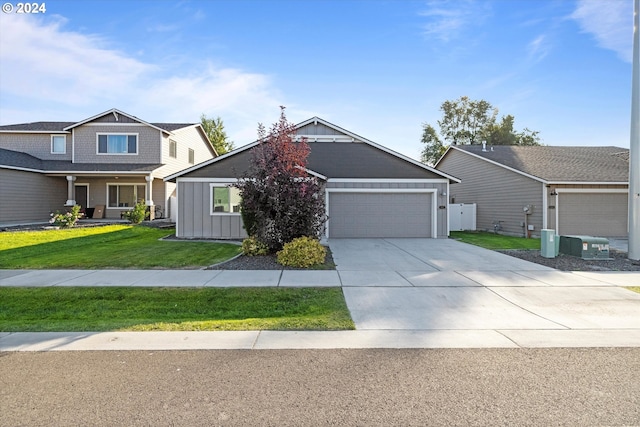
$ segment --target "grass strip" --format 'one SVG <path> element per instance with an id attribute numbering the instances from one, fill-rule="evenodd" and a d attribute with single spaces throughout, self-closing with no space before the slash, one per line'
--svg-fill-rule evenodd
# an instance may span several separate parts
<path id="1" fill-rule="evenodd" d="M 481 231 L 451 231 L 450 237 L 457 240 L 492 250 L 506 250 L 510 249 L 521 250 L 540 250 L 540 239 L 536 238 L 527 238 L 511 236 L 507 236 L 498 234 Z"/>
<path id="2" fill-rule="evenodd" d="M 201 242 L 162 241 L 158 239 L 174 233 L 173 229 L 159 229 L 142 226 L 119 225 L 97 227 L 38 231 L 2 232 L 0 240 L 0 269 L 75 269 L 123 268 L 128 269 L 171 268 L 183 269 L 195 268 L 211 265 L 227 260 L 240 253 L 241 249 L 238 245 L 223 243 Z"/>
<path id="3" fill-rule="evenodd" d="M 355 328 L 340 288 L 142 288 L 116 287 L 52 287 L 38 288 L 4 287 L 0 289 L 0 332 L 61 331 L 67 332 L 84 331 L 200 331 L 245 330 L 346 330 Z"/>
<path id="4" fill-rule="evenodd" d="M 635 292 L 640 293 L 640 287 L 627 287 L 627 289 L 628 289 Z"/>

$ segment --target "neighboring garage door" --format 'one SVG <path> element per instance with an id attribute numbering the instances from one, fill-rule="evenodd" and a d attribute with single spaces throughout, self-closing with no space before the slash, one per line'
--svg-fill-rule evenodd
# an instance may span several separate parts
<path id="1" fill-rule="evenodd" d="M 432 237 L 432 193 L 355 193 L 329 192 L 329 238 L 349 238 L 360 237 L 367 238 L 390 237 Z"/>
<path id="2" fill-rule="evenodd" d="M 608 237 L 620 237 L 627 236 L 628 193 L 560 193 L 558 197 L 558 232 L 563 235 L 584 235 Z"/>

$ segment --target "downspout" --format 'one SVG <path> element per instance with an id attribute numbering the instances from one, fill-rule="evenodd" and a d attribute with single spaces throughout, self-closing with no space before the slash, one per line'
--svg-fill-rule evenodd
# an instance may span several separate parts
<path id="1" fill-rule="evenodd" d="M 542 183 L 542 189 L 543 195 L 542 200 L 543 204 L 542 223 L 542 228 L 547 230 L 548 226 L 548 193 L 546 183 Z"/>

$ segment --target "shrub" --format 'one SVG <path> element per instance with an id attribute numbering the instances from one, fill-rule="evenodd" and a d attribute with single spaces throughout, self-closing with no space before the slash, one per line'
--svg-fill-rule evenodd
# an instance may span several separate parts
<path id="1" fill-rule="evenodd" d="M 150 214 L 147 212 L 147 208 L 144 202 L 140 201 L 134 206 L 132 210 L 128 211 L 123 214 L 124 218 L 134 224 L 139 224 Z"/>
<path id="2" fill-rule="evenodd" d="M 269 252 L 268 248 L 265 244 L 254 237 L 249 237 L 243 240 L 242 245 L 243 254 L 248 256 L 265 255 Z"/>
<path id="3" fill-rule="evenodd" d="M 316 264 L 322 264 L 325 260 L 326 254 L 326 250 L 317 239 L 306 237 L 297 238 L 284 245 L 282 250 L 277 253 L 277 262 L 285 266 L 299 267 L 306 268 Z"/>
<path id="4" fill-rule="evenodd" d="M 250 167 L 235 185 L 240 191 L 242 220 L 248 235 L 255 236 L 269 247 L 270 252 L 275 252 L 283 248 L 284 244 L 302 236 L 319 236 L 323 230 L 326 219 L 324 183 L 316 177 L 309 174 L 306 169 L 307 159 L 310 149 L 304 138 L 298 140 L 295 126 L 287 121 L 282 107 L 280 119 L 269 132 L 260 124 L 258 130 L 260 143 L 251 149 Z"/>
<path id="5" fill-rule="evenodd" d="M 74 205 L 69 212 L 61 213 L 57 211 L 54 215 L 52 212 L 51 216 L 50 223 L 63 228 L 70 228 L 75 226 L 77 222 L 84 214 L 80 212 L 81 207 L 78 205 Z"/>

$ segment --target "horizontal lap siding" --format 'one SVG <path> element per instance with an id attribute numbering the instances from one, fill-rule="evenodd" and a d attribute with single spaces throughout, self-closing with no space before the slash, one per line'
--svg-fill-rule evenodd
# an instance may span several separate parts
<path id="1" fill-rule="evenodd" d="M 71 160 L 71 155 L 72 151 L 71 144 L 72 139 L 70 134 L 53 132 L 49 134 L 20 134 L 0 133 L 0 147 L 9 150 L 27 153 L 40 159 L 49 160 Z M 63 135 L 66 139 L 66 150 L 65 154 L 51 154 L 51 135 Z"/>
<path id="2" fill-rule="evenodd" d="M 64 204 L 67 199 L 67 180 L 63 177 L 48 177 L 37 173 L 0 169 L 0 222 L 39 221 L 48 221 L 50 217 L 50 212 L 61 211 L 65 210 Z"/>
<path id="3" fill-rule="evenodd" d="M 538 235 L 542 225 L 543 206 L 542 199 L 542 183 L 464 153 L 452 150 L 447 155 L 438 165 L 438 169 L 461 179 L 461 183 L 450 185 L 450 203 L 477 203 L 477 229 L 493 231 L 493 221 L 501 221 L 502 232 L 513 235 L 523 235 L 525 229 L 521 225 L 525 220 L 523 206 L 533 205 L 533 213 L 527 217 L 528 224 L 533 224 L 536 230 L 531 233 Z"/>
<path id="4" fill-rule="evenodd" d="M 192 127 L 177 130 L 170 136 L 163 135 L 162 140 L 162 162 L 164 166 L 155 171 L 156 176 L 165 177 L 174 173 L 203 162 L 214 157 L 208 147 L 209 143 L 204 140 L 197 128 Z M 177 154 L 175 158 L 169 156 L 170 140 L 176 141 Z M 194 150 L 194 164 L 189 163 L 189 149 Z"/>
<path id="5" fill-rule="evenodd" d="M 111 126 L 107 124 L 100 126 L 81 126 L 74 129 L 75 163 L 134 163 L 139 164 L 143 163 L 156 164 L 162 163 L 161 148 L 161 142 L 162 136 L 159 130 L 143 125 L 125 125 Z M 109 154 L 97 154 L 97 133 L 106 134 L 124 133 L 127 134 L 138 134 L 138 154 L 125 154 L 121 155 Z"/>
<path id="6" fill-rule="evenodd" d="M 178 208 L 178 237 L 187 238 L 207 238 L 240 239 L 247 236 L 242 224 L 241 216 L 239 214 L 215 215 L 211 215 L 210 210 L 210 187 L 208 182 L 178 182 L 178 195 L 179 199 Z"/>

